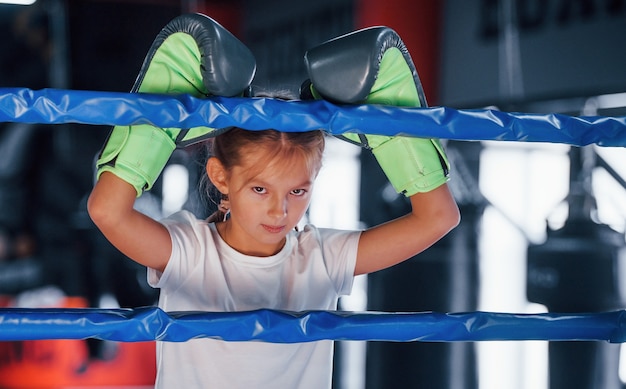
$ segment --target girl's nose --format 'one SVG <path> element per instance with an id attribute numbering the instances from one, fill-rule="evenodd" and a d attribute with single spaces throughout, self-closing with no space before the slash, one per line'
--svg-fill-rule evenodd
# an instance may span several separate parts
<path id="1" fill-rule="evenodd" d="M 287 200 L 281 197 L 277 197 L 272 199 L 271 205 L 268 213 L 272 217 L 279 219 L 277 218 L 282 218 L 287 215 Z"/>

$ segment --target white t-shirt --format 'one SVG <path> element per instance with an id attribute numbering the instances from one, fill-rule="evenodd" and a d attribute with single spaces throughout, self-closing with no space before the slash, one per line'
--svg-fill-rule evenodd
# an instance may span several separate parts
<path id="1" fill-rule="evenodd" d="M 248 311 L 262 308 L 295 311 L 336 309 L 339 296 L 349 294 L 353 283 L 358 241 L 361 232 L 314 228 L 308 224 L 302 231 L 288 234 L 284 248 L 278 254 L 268 257 L 254 257 L 241 254 L 226 244 L 219 235 L 214 224 L 198 219 L 190 212 L 182 211 L 162 221 L 171 234 L 173 247 L 171 257 L 163 273 L 148 269 L 149 284 L 160 289 L 159 307 L 165 311 Z M 196 339 L 185 342 L 157 342 L 157 388 L 331 388 L 333 341 L 322 341 L 293 344 L 279 344 L 263 342 L 231 342 L 209 339 Z"/>

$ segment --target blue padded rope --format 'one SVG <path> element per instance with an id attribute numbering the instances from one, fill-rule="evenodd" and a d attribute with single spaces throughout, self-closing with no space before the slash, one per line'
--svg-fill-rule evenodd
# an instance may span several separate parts
<path id="1" fill-rule="evenodd" d="M 267 310 L 222 313 L 194 312 L 166 313 L 156 306 L 132 309 L 60 308 L 40 309 L 0 308 L 0 341 L 55 339 L 82 339 L 91 338 L 127 342 L 150 341 L 154 340 L 180 342 L 198 338 L 209 338 L 230 341 L 259 341 L 275 343 L 292 343 L 322 340 L 359 340 L 405 342 L 420 341 L 429 342 L 488 341 L 500 340 L 595 341 L 626 342 L 626 311 L 572 314 L 543 313 L 539 314 L 521 314 L 480 312 L 460 313 L 405 313 L 316 311 L 294 312 Z"/>
<path id="2" fill-rule="evenodd" d="M 286 101 L 264 98 L 231 98 L 215 97 L 199 99 L 186 95 L 180 96 L 111 92 L 78 91 L 55 89 L 32 90 L 24 88 L 0 88 L 0 122 L 17 122 L 51 124 L 78 123 L 97 125 L 126 125 L 147 123 L 160 127 L 187 128 L 201 126 L 220 128 L 235 126 L 250 130 L 256 130 L 272 128 L 280 131 L 293 132 L 323 129 L 334 135 L 352 132 L 386 135 L 402 135 L 471 141 L 484 140 L 561 143 L 577 146 L 596 144 L 602 146 L 626 146 L 626 117 L 607 117 L 597 116 L 577 117 L 559 114 L 508 113 L 495 110 L 458 110 L 445 107 L 423 108 L 405 108 L 371 105 L 334 105 L 325 101 Z"/>

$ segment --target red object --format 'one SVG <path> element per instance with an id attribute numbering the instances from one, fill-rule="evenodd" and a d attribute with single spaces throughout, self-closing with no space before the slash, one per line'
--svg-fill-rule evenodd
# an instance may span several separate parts
<path id="1" fill-rule="evenodd" d="M 240 1 L 234 0 L 229 1 L 207 2 L 199 2 L 203 3 L 198 6 L 198 12 L 202 13 L 210 17 L 216 21 L 235 36 L 241 40 L 242 38 L 241 34 L 242 30 L 241 23 L 242 23 L 241 8 Z"/>
<path id="2" fill-rule="evenodd" d="M 438 105 L 438 98 L 441 36 L 442 24 L 442 10 L 443 2 L 436 0 L 389 0 L 383 2 L 379 0 L 358 0 L 356 4 L 356 11 L 355 23 L 357 29 L 375 26 L 386 26 L 391 28 L 399 34 L 407 47 L 420 77 L 429 105 Z"/>
<path id="3" fill-rule="evenodd" d="M 155 352 L 155 342 L 124 343 L 108 342 L 111 350 L 106 359 L 90 359 L 86 340 L 38 340 L 36 341 L 0 342 L 0 389 L 56 389 L 72 387 L 109 387 L 122 386 L 127 389 L 153 387 L 156 375 Z M 66 298 L 59 307 L 82 308 L 88 306 L 83 298 Z M 9 306 L 8 301 L 4 300 L 4 305 Z"/>

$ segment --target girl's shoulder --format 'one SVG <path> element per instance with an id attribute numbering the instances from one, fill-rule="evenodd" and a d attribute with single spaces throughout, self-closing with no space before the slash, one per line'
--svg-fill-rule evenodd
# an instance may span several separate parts
<path id="1" fill-rule="evenodd" d="M 187 210 L 183 209 L 161 219 L 160 222 L 163 224 L 177 223 L 192 224 L 198 224 L 207 225 L 210 223 L 206 219 L 202 219 L 198 217 L 193 213 Z"/>
<path id="2" fill-rule="evenodd" d="M 358 240 L 361 233 L 361 230 L 349 230 L 330 228 L 318 227 L 312 224 L 306 224 L 304 227 L 294 233 L 298 241 L 302 242 L 313 239 L 314 240 L 321 244 L 325 244 L 340 241 L 344 241 L 354 239 Z"/>
<path id="3" fill-rule="evenodd" d="M 170 233 L 170 235 L 186 235 L 200 237 L 211 237 L 216 234 L 215 224 L 206 220 L 200 218 L 193 213 L 187 210 L 182 210 L 168 216 L 160 221 L 167 229 Z"/>

